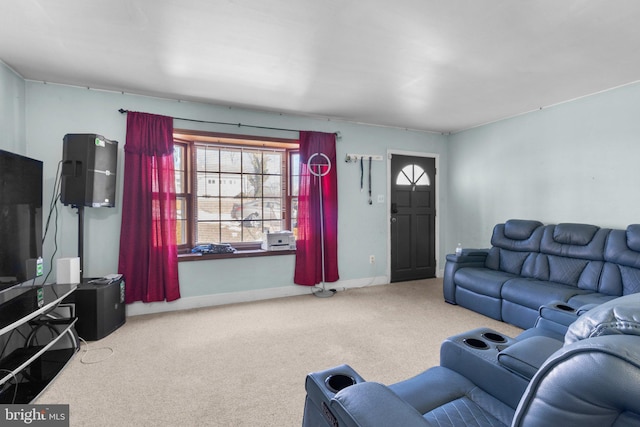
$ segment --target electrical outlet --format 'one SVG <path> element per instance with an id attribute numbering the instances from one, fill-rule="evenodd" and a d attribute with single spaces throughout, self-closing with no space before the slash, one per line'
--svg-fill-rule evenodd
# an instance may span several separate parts
<path id="1" fill-rule="evenodd" d="M 374 255 L 370 255 L 369 260 L 370 264 L 374 264 L 375 262 L 375 257 Z"/>

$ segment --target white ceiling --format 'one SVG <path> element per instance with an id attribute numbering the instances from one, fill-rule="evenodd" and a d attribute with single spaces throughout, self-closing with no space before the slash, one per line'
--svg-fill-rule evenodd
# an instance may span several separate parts
<path id="1" fill-rule="evenodd" d="M 357 122 L 451 133 L 640 80 L 640 1 L 631 0 L 273 0 L 0 0 L 0 59 L 26 79 L 279 112 L 332 118 Z"/>

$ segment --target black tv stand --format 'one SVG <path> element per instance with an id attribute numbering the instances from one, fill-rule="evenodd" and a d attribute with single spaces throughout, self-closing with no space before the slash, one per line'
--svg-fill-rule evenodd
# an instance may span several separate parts
<path id="1" fill-rule="evenodd" d="M 65 316 L 56 311 L 60 303 L 76 289 L 76 284 L 54 284 L 41 286 L 17 286 L 0 292 L 0 404 L 19 404 L 32 402 L 63 369 L 79 349 L 79 341 L 74 328 L 77 319 L 72 316 Z"/>

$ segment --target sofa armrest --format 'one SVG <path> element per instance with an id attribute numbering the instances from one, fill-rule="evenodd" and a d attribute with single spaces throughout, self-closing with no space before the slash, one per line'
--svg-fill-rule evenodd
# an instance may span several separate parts
<path id="1" fill-rule="evenodd" d="M 484 267 L 486 259 L 490 249 L 463 249 L 461 255 L 449 254 L 446 256 L 446 260 L 443 283 L 443 292 L 445 301 L 452 304 L 456 304 L 455 297 L 455 284 L 454 277 L 457 270 L 466 267 Z"/>
<path id="2" fill-rule="evenodd" d="M 504 367 L 528 380 L 532 378 L 546 360 L 554 353 L 562 347 L 563 342 L 544 336 L 534 336 L 514 344 L 510 346 L 498 353 L 498 360 Z"/>
<path id="3" fill-rule="evenodd" d="M 480 261 L 484 262 L 489 253 L 489 249 L 485 248 L 476 249 L 470 248 L 463 248 L 461 254 L 446 254 L 447 261 L 460 262 L 475 262 Z"/>
<path id="4" fill-rule="evenodd" d="M 331 411 L 337 418 L 337 425 L 341 427 L 395 426 L 412 427 L 428 427 L 432 425 L 415 409 L 385 386 L 379 383 L 371 382 L 364 382 L 346 388 L 339 392 L 330 402 Z"/>
<path id="5" fill-rule="evenodd" d="M 600 305 L 601 304 L 593 303 L 589 303 L 591 304 L 586 304 L 579 307 L 576 311 L 577 311 L 577 315 L 580 316 L 592 309 Z"/>
<path id="6" fill-rule="evenodd" d="M 553 302 L 543 305 L 538 309 L 539 315 L 535 324 L 535 329 L 540 330 L 548 330 L 559 337 L 563 337 L 572 323 L 578 319 L 579 315 L 577 310 L 562 301 L 553 301 Z"/>

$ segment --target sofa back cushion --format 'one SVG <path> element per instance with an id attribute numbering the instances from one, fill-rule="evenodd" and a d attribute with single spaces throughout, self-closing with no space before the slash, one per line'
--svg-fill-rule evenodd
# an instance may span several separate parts
<path id="1" fill-rule="evenodd" d="M 494 228 L 491 241 L 492 247 L 486 259 L 485 266 L 492 269 L 503 271 L 518 275 L 521 273 L 524 264 L 531 256 L 539 251 L 543 227 L 542 223 L 538 221 L 528 220 L 511 219 L 502 224 L 497 224 Z"/>
<path id="2" fill-rule="evenodd" d="M 604 254 L 606 261 L 600 283 L 600 292 L 611 295 L 625 295 L 640 292 L 640 224 L 629 225 L 626 230 L 612 230 L 607 241 Z"/>
<path id="3" fill-rule="evenodd" d="M 559 224 L 544 226 L 540 246 L 540 253 L 526 262 L 522 270 L 522 275 L 539 280 L 545 280 L 577 287 L 582 289 L 596 291 L 604 264 L 603 259 L 604 245 L 610 229 L 602 229 L 596 226 L 584 224 Z"/>
<path id="4" fill-rule="evenodd" d="M 491 240 L 492 246 L 513 251 L 524 252 L 535 252 L 539 251 L 542 234 L 542 223 L 538 221 L 511 219 L 502 224 L 497 224 L 494 228 Z"/>
<path id="5" fill-rule="evenodd" d="M 521 275 L 524 263 L 533 254 L 529 252 L 520 252 L 503 249 L 496 247 L 492 247 L 489 252 L 486 259 L 485 264 L 486 267 L 492 269 L 507 272 L 516 275 Z"/>
<path id="6" fill-rule="evenodd" d="M 604 255 L 605 243 L 609 234 L 610 230 L 587 224 L 558 224 L 556 225 L 548 225 L 544 229 L 540 245 L 540 252 L 550 255 L 554 255 L 580 259 L 600 261 L 604 261 Z"/>

